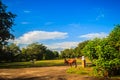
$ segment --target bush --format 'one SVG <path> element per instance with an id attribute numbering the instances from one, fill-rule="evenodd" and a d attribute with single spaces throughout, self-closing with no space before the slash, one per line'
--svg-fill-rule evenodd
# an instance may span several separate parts
<path id="1" fill-rule="evenodd" d="M 92 63 L 96 65 L 94 69 L 95 74 L 101 76 L 109 76 L 120 75 L 120 25 L 117 25 L 110 34 L 109 36 L 103 39 L 97 39 L 97 38 L 90 41 L 88 43 L 83 50 L 84 54 L 92 61 Z"/>

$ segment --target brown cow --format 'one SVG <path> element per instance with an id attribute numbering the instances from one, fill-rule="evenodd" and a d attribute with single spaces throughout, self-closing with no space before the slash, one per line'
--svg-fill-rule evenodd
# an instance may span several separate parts
<path id="1" fill-rule="evenodd" d="M 71 68 L 74 63 L 75 67 L 77 67 L 77 64 L 76 59 L 68 59 L 68 61 L 65 57 L 64 62 L 65 63 L 71 66 Z"/>

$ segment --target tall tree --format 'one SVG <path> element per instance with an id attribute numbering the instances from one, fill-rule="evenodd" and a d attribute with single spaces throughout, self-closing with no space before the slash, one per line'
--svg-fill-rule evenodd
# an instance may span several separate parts
<path id="1" fill-rule="evenodd" d="M 46 48 L 43 44 L 35 43 L 31 43 L 33 44 L 29 44 L 27 48 L 27 53 L 32 55 L 31 56 L 31 57 L 36 59 L 39 60 L 43 59 L 44 55 L 45 57 Z"/>
<path id="2" fill-rule="evenodd" d="M 8 62 L 18 61 L 19 59 L 18 60 L 18 55 L 20 55 L 21 51 L 20 49 L 16 44 L 12 43 L 6 46 L 4 46 L 4 49 L 0 56 L 2 59 L 1 61 L 10 61 Z"/>
<path id="3" fill-rule="evenodd" d="M 82 49 L 86 46 L 89 41 L 89 40 L 81 42 L 80 42 L 76 48 L 75 47 L 74 51 L 76 55 L 76 57 L 79 57 L 85 54 L 82 53 Z"/>
<path id="4" fill-rule="evenodd" d="M 84 53 L 84 55 L 88 57 L 93 63 L 95 59 L 98 59 L 97 46 L 98 48 L 101 42 L 101 39 L 97 38 L 94 39 L 89 41 L 85 47 L 83 48 L 82 53 Z"/>
<path id="5" fill-rule="evenodd" d="M 108 76 L 119 75 L 120 75 L 120 25 L 116 25 L 114 29 L 111 32 L 108 37 L 107 37 L 103 39 L 96 39 L 92 40 L 89 42 L 88 43 L 84 48 L 83 51 L 86 56 L 96 65 L 94 69 L 95 72 L 97 73 L 94 73 L 102 76 L 105 76 L 107 72 Z"/>
<path id="6" fill-rule="evenodd" d="M 63 58 L 72 58 L 76 57 L 75 52 L 74 54 L 74 49 L 66 49 L 62 51 L 61 52 L 60 57 Z"/>
<path id="7" fill-rule="evenodd" d="M 0 1 L 0 45 L 2 45 L 2 46 L 7 44 L 7 41 L 10 39 L 14 39 L 14 35 L 11 33 L 12 29 L 12 27 L 14 24 L 14 18 L 17 16 L 11 12 L 7 12 L 7 6 L 4 4 L 3 4 L 1 0 Z"/>
<path id="8" fill-rule="evenodd" d="M 115 27 L 111 32 L 108 37 L 109 39 L 109 44 L 116 48 L 119 52 L 120 54 L 120 24 L 116 25 Z"/>

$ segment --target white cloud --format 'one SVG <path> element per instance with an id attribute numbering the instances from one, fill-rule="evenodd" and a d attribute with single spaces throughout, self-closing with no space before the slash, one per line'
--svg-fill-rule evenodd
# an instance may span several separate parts
<path id="1" fill-rule="evenodd" d="M 51 25 L 55 22 L 46 22 L 44 25 L 46 26 Z"/>
<path id="2" fill-rule="evenodd" d="M 97 12 L 96 21 L 97 21 L 105 17 L 103 10 L 101 8 L 97 8 Z"/>
<path id="3" fill-rule="evenodd" d="M 80 38 L 84 38 L 91 39 L 98 37 L 96 38 L 103 38 L 107 36 L 109 34 L 102 32 L 98 33 L 92 33 L 79 36 Z"/>
<path id="4" fill-rule="evenodd" d="M 77 46 L 79 42 L 63 42 L 59 43 L 56 43 L 48 45 L 46 45 L 49 49 L 58 50 L 58 49 L 62 50 L 65 49 L 72 48 Z"/>
<path id="5" fill-rule="evenodd" d="M 82 26 L 78 23 L 71 23 L 73 24 L 69 24 L 68 26 L 76 28 L 80 27 Z"/>
<path id="6" fill-rule="evenodd" d="M 96 20 L 99 20 L 100 18 L 104 18 L 104 14 L 102 13 L 103 14 L 99 14 L 96 18 Z"/>
<path id="7" fill-rule="evenodd" d="M 18 44 L 30 44 L 34 42 L 38 42 L 43 40 L 56 39 L 63 39 L 67 37 L 67 33 L 59 32 L 55 31 L 53 32 L 39 31 L 30 31 L 30 32 L 23 34 L 23 35 L 14 41 Z"/>
<path id="8" fill-rule="evenodd" d="M 24 10 L 24 13 L 30 13 L 32 11 L 26 10 Z"/>
<path id="9" fill-rule="evenodd" d="M 29 24 L 29 22 L 21 22 L 21 24 Z"/>

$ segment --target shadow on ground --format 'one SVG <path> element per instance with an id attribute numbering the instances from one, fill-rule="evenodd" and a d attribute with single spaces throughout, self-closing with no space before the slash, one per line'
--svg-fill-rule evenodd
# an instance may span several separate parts
<path id="1" fill-rule="evenodd" d="M 55 76 L 57 77 L 49 76 L 45 76 L 31 77 L 26 77 L 22 76 L 24 77 L 19 77 L 11 79 L 7 78 L 0 78 L 0 80 L 68 80 L 72 80 L 72 78 L 70 79 L 70 76 L 68 79 L 65 77 L 61 75 L 62 76 Z M 120 79 L 115 78 L 113 79 L 109 79 L 105 78 L 107 79 L 103 78 L 91 77 L 82 77 L 77 80 L 120 80 Z"/>
<path id="2" fill-rule="evenodd" d="M 30 77 L 24 78 L 20 77 L 12 79 L 4 78 L 0 78 L 0 80 L 68 80 L 66 78 L 62 77 L 54 77 L 50 76 L 52 77 L 48 76 L 50 77 L 46 76 L 41 76 L 43 77 Z"/>

